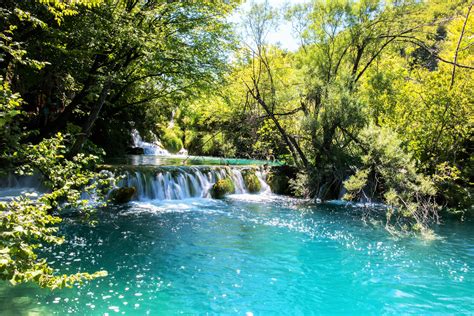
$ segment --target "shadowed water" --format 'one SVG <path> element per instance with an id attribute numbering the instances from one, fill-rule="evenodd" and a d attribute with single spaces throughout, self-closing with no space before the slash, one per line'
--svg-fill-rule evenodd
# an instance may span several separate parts
<path id="1" fill-rule="evenodd" d="M 89 282 L 77 289 L 67 289 L 53 292 L 29 286 L 12 288 L 4 284 L 0 289 L 1 315 L 53 314 L 109 315 L 240 314 L 281 314 L 285 315 L 332 314 L 429 314 L 438 313 L 471 314 L 474 309 L 474 236 L 472 223 L 457 224 L 449 223 L 438 228 L 439 239 L 428 241 L 412 238 L 394 239 L 382 227 L 364 224 L 357 208 L 338 205 L 310 205 L 301 201 L 267 195 L 234 195 L 223 201 L 207 199 L 135 202 L 119 208 L 110 208 L 99 213 L 100 223 L 94 228 L 69 220 L 64 223 L 62 231 L 68 238 L 67 244 L 47 250 L 46 254 L 62 272 L 91 271 L 107 269 L 109 277 Z"/>

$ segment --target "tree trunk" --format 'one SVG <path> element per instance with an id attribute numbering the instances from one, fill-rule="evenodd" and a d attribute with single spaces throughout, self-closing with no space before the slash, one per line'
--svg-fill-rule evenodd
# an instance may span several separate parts
<path id="1" fill-rule="evenodd" d="M 72 157 L 79 153 L 84 143 L 90 135 L 92 128 L 98 117 L 107 97 L 111 84 L 110 80 L 107 80 L 104 85 L 101 92 L 98 100 L 93 107 L 89 116 L 83 126 L 81 133 L 77 136 L 76 140 L 73 145 L 69 152 L 69 156 Z"/>
<path id="2" fill-rule="evenodd" d="M 279 122 L 268 106 L 262 98 L 261 98 L 257 88 L 256 95 L 250 88 L 249 91 L 257 102 L 260 104 L 267 114 L 272 120 L 280 133 L 283 139 L 289 148 L 292 155 L 297 165 L 300 165 L 300 159 L 306 169 L 309 165 L 307 159 L 295 139 L 288 135 Z"/>
<path id="3" fill-rule="evenodd" d="M 48 124 L 44 129 L 40 131 L 39 139 L 42 139 L 60 130 L 65 127 L 69 120 L 73 112 L 83 101 L 95 81 L 95 77 L 98 71 L 101 66 L 101 62 L 103 59 L 102 55 L 96 55 L 93 64 L 92 64 L 87 77 L 80 92 L 76 95 L 74 97 L 71 102 L 57 118 L 53 121 Z"/>
<path id="4" fill-rule="evenodd" d="M 474 2 L 471 2 L 470 6 L 468 8 L 463 25 L 460 36 L 458 40 L 454 56 L 453 66 L 450 84 L 450 89 L 452 89 L 454 85 L 455 78 L 456 72 L 456 66 L 459 50 L 465 31 L 466 26 L 468 21 L 471 10 L 474 4 Z"/>

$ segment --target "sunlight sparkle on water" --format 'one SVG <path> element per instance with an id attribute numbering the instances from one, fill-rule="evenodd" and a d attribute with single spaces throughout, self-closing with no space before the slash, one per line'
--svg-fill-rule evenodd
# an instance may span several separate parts
<path id="1" fill-rule="evenodd" d="M 111 314 L 143 315 L 147 313 L 174 314 L 232 313 L 250 315 L 272 311 L 285 314 L 305 313 L 397 314 L 470 313 L 474 304 L 474 239 L 468 222 L 463 226 L 441 226 L 438 239 L 426 241 L 415 238 L 395 239 L 380 226 L 373 226 L 361 221 L 357 206 L 351 206 L 353 211 L 348 213 L 345 205 L 321 204 L 267 195 L 230 195 L 226 200 L 195 199 L 172 201 L 154 201 L 134 202 L 119 208 L 113 207 L 101 213 L 99 224 L 94 228 L 72 221 L 65 221 L 61 232 L 69 238 L 63 246 L 45 248 L 45 256 L 56 259 L 59 271 L 87 271 L 108 270 L 108 277 L 88 282 L 79 288 L 61 290 L 53 293 L 24 285 L 14 292 L 0 286 L 2 303 L 10 309 L 4 314 L 12 316 L 17 309 L 27 313 L 40 307 L 43 314 L 63 314 L 68 313 L 100 315 Z M 65 259 L 69 266 L 58 266 Z M 22 297 L 34 298 L 26 301 Z"/>

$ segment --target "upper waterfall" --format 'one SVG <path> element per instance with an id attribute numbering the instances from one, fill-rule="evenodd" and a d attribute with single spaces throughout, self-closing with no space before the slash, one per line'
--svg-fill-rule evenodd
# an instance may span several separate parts
<path id="1" fill-rule="evenodd" d="M 133 146 L 136 147 L 143 148 L 144 152 L 144 154 L 149 155 L 171 155 L 168 151 L 157 144 L 144 141 L 138 131 L 134 129 L 131 134 Z"/>
<path id="2" fill-rule="evenodd" d="M 182 157 L 188 155 L 188 151 L 184 148 L 182 148 L 175 154 L 171 153 L 163 147 L 154 134 L 155 141 L 151 143 L 144 141 L 138 131 L 135 128 L 131 133 L 133 147 L 139 148 L 143 148 L 143 154 L 147 155 L 164 156 L 177 156 Z"/>

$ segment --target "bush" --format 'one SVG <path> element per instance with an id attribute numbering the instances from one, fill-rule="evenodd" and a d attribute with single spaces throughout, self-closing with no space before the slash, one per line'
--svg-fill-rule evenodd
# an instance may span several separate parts
<path id="1" fill-rule="evenodd" d="M 31 175 L 38 172 L 43 176 L 44 184 L 49 190 L 34 200 L 24 196 L 5 202 L 0 202 L 0 280 L 8 280 L 12 284 L 27 282 L 34 282 L 43 287 L 53 288 L 69 287 L 87 280 L 107 275 L 105 271 L 99 271 L 93 274 L 85 273 L 80 273 L 69 275 L 57 275 L 45 259 L 39 259 L 36 251 L 46 243 L 55 244 L 63 243 L 63 238 L 57 235 L 58 229 L 57 224 L 61 222 L 60 212 L 65 209 L 73 209 L 87 219 L 100 204 L 94 204 L 80 198 L 83 192 L 98 198 L 97 202 L 103 201 L 107 193 L 115 184 L 115 180 L 110 173 L 93 171 L 99 157 L 89 155 L 79 154 L 70 159 L 65 158 L 67 150 L 63 136 L 58 133 L 55 138 L 45 139 L 36 145 L 28 145 L 19 148 L 19 152 L 14 155 L 20 165 L 16 173 L 22 175 Z"/>
<path id="2" fill-rule="evenodd" d="M 387 228 L 394 225 L 405 230 L 420 231 L 425 234 L 430 223 L 439 221 L 438 214 L 439 208 L 435 201 L 436 189 L 433 181 L 428 177 L 418 172 L 411 155 L 402 150 L 401 142 L 395 133 L 388 129 L 370 126 L 360 133 L 359 142 L 362 149 L 361 164 L 353 176 L 343 183 L 348 193 L 343 197 L 348 200 L 355 200 L 366 197 L 386 204 L 386 224 Z"/>
<path id="3" fill-rule="evenodd" d="M 181 139 L 180 139 L 175 131 L 171 129 L 166 129 L 160 138 L 163 145 L 165 149 L 169 151 L 171 153 L 176 153 L 181 149 L 183 148 L 183 143 Z"/>

